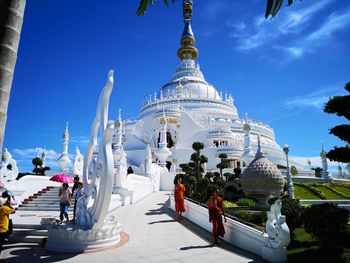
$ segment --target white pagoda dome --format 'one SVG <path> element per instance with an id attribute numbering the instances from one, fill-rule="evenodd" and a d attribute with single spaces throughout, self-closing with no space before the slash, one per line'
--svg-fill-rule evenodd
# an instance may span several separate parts
<path id="1" fill-rule="evenodd" d="M 169 170 L 177 171 L 179 164 L 188 162 L 193 151 L 192 146 L 193 142 L 200 142 L 204 144 L 203 154 L 208 157 L 207 169 L 216 169 L 216 164 L 220 161 L 218 157 L 221 153 L 226 153 L 230 162 L 231 167 L 244 166 L 246 161 L 242 159 L 245 138 L 244 125 L 249 124 L 250 130 L 249 135 L 252 152 L 257 150 L 257 137 L 260 133 L 262 144 L 269 160 L 276 164 L 285 165 L 284 155 L 280 146 L 276 143 L 273 129 L 262 122 L 240 118 L 237 109 L 234 104 L 234 98 L 229 94 L 221 95 L 213 85 L 207 82 L 196 60 L 199 52 L 195 46 L 195 38 L 191 27 L 192 15 L 192 0 L 183 0 L 184 30 L 180 42 L 180 47 L 177 52 L 180 62 L 169 82 L 162 86 L 157 94 L 148 96 L 141 107 L 139 116 L 134 119 L 124 120 L 123 145 L 128 157 L 128 164 L 134 166 L 142 166 L 147 153 L 146 144 L 151 147 L 153 161 L 159 161 L 155 154 L 159 149 L 163 114 L 165 115 L 167 126 L 166 136 L 167 140 L 167 146 L 171 153 L 166 159 Z"/>

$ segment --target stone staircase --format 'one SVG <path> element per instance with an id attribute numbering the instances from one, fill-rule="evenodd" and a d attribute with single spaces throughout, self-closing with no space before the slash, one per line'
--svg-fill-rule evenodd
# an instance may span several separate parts
<path id="1" fill-rule="evenodd" d="M 42 244 L 43 242 L 47 237 L 47 231 L 43 226 L 39 225 L 18 224 L 14 224 L 13 234 L 10 236 L 9 241 L 10 244 L 17 243 L 29 243 Z"/>
<path id="2" fill-rule="evenodd" d="M 37 212 L 44 213 L 46 210 L 48 214 L 53 215 L 58 219 L 60 209 L 59 204 L 59 200 L 58 195 L 59 187 L 48 186 L 35 194 L 22 201 L 22 203 L 18 206 L 16 214 L 23 212 L 27 214 L 21 215 L 26 217 L 26 215 L 31 216 Z M 47 231 L 43 225 L 37 223 L 35 224 L 27 223 L 23 224 L 19 223 L 14 220 L 13 233 L 10 237 L 8 243 L 5 243 L 4 247 L 6 247 L 6 244 L 25 243 L 38 244 L 42 244 L 47 237 Z M 72 217 L 74 199 L 72 199 L 72 205 L 70 206 L 68 211 L 70 220 Z"/>
<path id="3" fill-rule="evenodd" d="M 48 186 L 32 196 L 31 196 L 21 202 L 23 203 L 19 205 L 18 210 L 19 211 L 60 211 L 59 202 L 58 191 L 59 193 L 59 187 Z M 69 207 L 68 211 L 71 212 L 73 211 L 74 203 L 74 198 L 72 198 L 72 205 L 70 206 Z"/>

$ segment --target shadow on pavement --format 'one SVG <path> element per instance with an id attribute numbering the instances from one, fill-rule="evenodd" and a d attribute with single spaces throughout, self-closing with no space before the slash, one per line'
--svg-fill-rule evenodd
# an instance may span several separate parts
<path id="1" fill-rule="evenodd" d="M 25 263 L 38 262 L 49 263 L 64 260 L 70 259 L 78 255 L 78 253 L 59 253 L 49 252 L 45 250 L 40 246 L 36 244 L 35 245 L 21 244 L 10 244 L 3 248 L 2 253 L 6 254 L 6 258 L 0 260 L 0 262 L 12 263 L 19 262 L 27 262 Z"/>
<path id="2" fill-rule="evenodd" d="M 198 246 L 193 246 L 181 247 L 180 250 L 184 250 L 195 249 L 207 248 L 212 247 L 214 247 L 210 244 L 206 245 Z"/>
<path id="3" fill-rule="evenodd" d="M 163 223 L 167 223 L 176 222 L 178 221 L 171 219 L 173 220 L 163 220 L 150 222 L 147 224 L 152 224 Z"/>
<path id="4" fill-rule="evenodd" d="M 175 221 L 177 222 L 202 239 L 206 241 L 209 245 L 202 246 L 198 246 L 194 244 L 193 246 L 183 247 L 179 249 L 182 250 L 208 248 L 213 246 L 211 244 L 213 240 L 212 233 L 204 229 L 188 220 L 184 216 L 184 219 L 180 221 L 176 220 L 176 212 L 170 209 L 170 200 L 168 199 L 165 203 L 161 203 L 162 207 L 156 209 L 152 209 L 145 215 L 166 214 L 174 220 L 162 220 L 162 223 L 169 223 Z M 227 251 L 232 252 L 246 258 L 252 260 L 249 262 L 266 262 L 262 258 L 254 254 L 247 251 L 234 246 L 221 239 L 220 240 L 220 246 L 216 247 Z M 150 223 L 156 223 L 155 221 Z"/>

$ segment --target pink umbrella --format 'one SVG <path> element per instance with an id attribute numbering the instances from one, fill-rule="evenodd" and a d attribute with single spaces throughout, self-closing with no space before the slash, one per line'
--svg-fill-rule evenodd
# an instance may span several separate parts
<path id="1" fill-rule="evenodd" d="M 68 183 L 69 184 L 74 183 L 73 179 L 68 175 L 64 174 L 58 174 L 53 176 L 49 179 L 52 181 L 64 183 Z"/>

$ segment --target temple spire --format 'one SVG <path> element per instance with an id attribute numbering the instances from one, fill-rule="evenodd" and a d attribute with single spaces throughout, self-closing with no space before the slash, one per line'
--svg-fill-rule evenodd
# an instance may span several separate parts
<path id="1" fill-rule="evenodd" d="M 183 12 L 184 24 L 184 29 L 180 43 L 181 43 L 181 47 L 178 49 L 177 53 L 178 57 L 182 60 L 187 59 L 194 59 L 198 56 L 198 52 L 197 48 L 194 47 L 195 43 L 195 40 L 193 32 L 191 27 L 192 15 L 192 0 L 183 0 Z"/>

